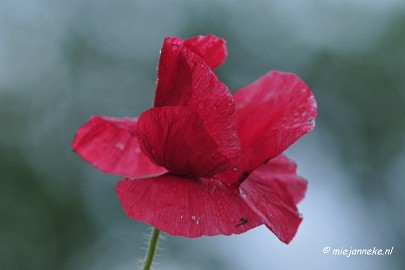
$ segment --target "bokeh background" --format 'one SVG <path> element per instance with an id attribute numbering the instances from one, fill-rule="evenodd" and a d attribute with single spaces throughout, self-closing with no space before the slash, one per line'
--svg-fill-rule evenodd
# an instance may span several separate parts
<path id="1" fill-rule="evenodd" d="M 102 174 L 71 152 L 70 144 L 77 128 L 93 114 L 120 117 L 138 115 L 152 104 L 160 46 L 165 36 L 190 37 L 199 34 L 215 34 L 227 40 L 229 55 L 225 64 L 217 70 L 218 77 L 233 91 L 253 81 L 271 69 L 295 72 L 309 84 L 318 101 L 319 113 L 315 130 L 286 151 L 288 156 L 298 162 L 298 173 L 309 180 L 309 188 L 306 197 L 299 207 L 305 218 L 294 240 L 286 246 L 265 228 L 259 227 L 241 235 L 188 239 L 163 235 L 155 269 L 405 269 L 405 183 L 405 2 L 401 0 L 334 0 L 251 1 L 213 0 L 198 1 L 78 0 L 0 0 L 0 269 L 64 269 L 137 269 L 146 247 L 145 235 L 149 234 L 149 226 L 131 220 L 125 216 L 114 193 L 114 187 L 119 178 Z M 322 249 L 328 246 L 335 248 L 394 248 L 391 256 L 335 256 L 323 253 Z"/>

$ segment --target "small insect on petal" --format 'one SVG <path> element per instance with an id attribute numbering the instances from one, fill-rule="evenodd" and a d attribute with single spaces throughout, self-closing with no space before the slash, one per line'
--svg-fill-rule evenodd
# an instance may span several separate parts
<path id="1" fill-rule="evenodd" d="M 240 217 L 239 223 L 234 227 L 237 227 L 247 223 L 248 221 L 248 219 L 244 217 L 242 217 L 241 219 Z"/>

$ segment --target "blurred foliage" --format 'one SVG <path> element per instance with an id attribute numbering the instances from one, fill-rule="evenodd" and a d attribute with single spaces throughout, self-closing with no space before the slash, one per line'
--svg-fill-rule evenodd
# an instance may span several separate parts
<path id="1" fill-rule="evenodd" d="M 391 162 L 405 149 L 402 141 L 405 136 L 405 88 L 405 79 L 403 75 L 405 68 L 405 20 L 401 17 L 395 17 L 380 42 L 370 51 L 354 55 L 342 55 L 328 51 L 319 52 L 318 56 L 314 58 L 311 67 L 305 74 L 311 84 L 315 85 L 318 97 L 321 101 L 320 106 L 320 120 L 322 124 L 340 144 L 342 158 L 346 161 L 348 168 L 356 174 L 361 194 L 365 196 L 386 196 L 386 181 L 382 181 L 385 170 L 390 169 Z"/>
<path id="2" fill-rule="evenodd" d="M 1 176 L 0 189 L 2 194 L 0 198 L 0 214 L 1 218 L 0 237 L 1 241 L 0 250 L 0 259 L 1 269 L 62 269 L 72 255 L 84 245 L 88 245 L 95 235 L 94 225 L 87 215 L 80 201 L 74 196 L 68 201 L 63 201 L 55 194 L 50 194 L 41 184 L 48 176 L 39 174 L 32 170 L 25 160 L 24 155 L 17 150 L 12 148 L 7 149 L 2 145 L 0 149 L 0 168 Z M 48 179 L 49 182 L 56 179 Z"/>
<path id="3" fill-rule="evenodd" d="M 167 1 L 156 3 L 143 1 L 28 1 L 15 3 L 11 0 L 0 3 L 0 269 L 111 269 L 117 261 L 142 257 L 144 251 L 138 250 L 145 227 L 126 219 L 114 194 L 115 178 L 103 176 L 71 153 L 70 144 L 76 129 L 92 115 L 134 116 L 151 106 L 155 81 L 155 69 L 163 36 L 175 35 L 183 37 L 211 33 L 224 37 L 228 42 L 229 57 L 225 64 L 217 69 L 219 78 L 227 84 L 232 91 L 251 82 L 273 68 L 297 73 L 312 87 L 320 108 L 316 127 L 323 135 L 323 145 L 337 144 L 340 158 L 355 180 L 351 183 L 376 217 L 376 223 L 389 227 L 386 238 L 396 239 L 396 252 L 403 254 L 405 240 L 404 226 L 403 195 L 393 195 L 396 188 L 403 188 L 403 174 L 387 177 L 404 154 L 405 122 L 405 8 L 390 1 L 391 5 L 361 4 L 354 0 L 340 4 L 313 0 L 303 4 L 278 1 L 257 1 L 236 4 L 231 1 L 208 1 L 197 4 L 192 1 Z M 196 246 L 181 239 L 165 243 L 168 252 L 161 259 L 180 260 L 186 256 L 190 261 L 179 262 L 186 270 L 198 263 L 202 269 L 226 269 L 230 266 L 213 250 Z M 404 256 L 397 256 L 393 267 L 405 268 Z"/>

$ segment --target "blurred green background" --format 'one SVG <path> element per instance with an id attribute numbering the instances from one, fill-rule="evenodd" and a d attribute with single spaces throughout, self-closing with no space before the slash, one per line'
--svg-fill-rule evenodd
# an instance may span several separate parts
<path id="1" fill-rule="evenodd" d="M 0 0 L 0 269 L 136 269 L 144 255 L 145 235 L 149 233 L 148 225 L 135 222 L 126 217 L 115 195 L 114 188 L 119 178 L 103 175 L 71 152 L 70 144 L 78 127 L 93 115 L 122 117 L 138 115 L 152 104 L 156 77 L 155 72 L 162 40 L 166 36 L 190 37 L 199 34 L 213 33 L 226 39 L 230 55 L 224 65 L 217 69 L 218 77 L 233 91 L 251 82 L 272 69 L 295 72 L 309 84 L 317 99 L 319 110 L 316 129 L 288 150 L 289 157 L 297 161 L 299 174 L 310 180 L 306 199 L 299 206 L 304 220 L 295 239 L 287 246 L 278 241 L 266 228 L 260 227 L 238 236 L 191 239 L 164 236 L 155 269 L 288 269 L 302 267 L 306 269 L 405 269 L 405 194 L 405 2 L 401 0 L 363 0 L 251 1 L 209 0 L 205 1 L 69 0 Z M 354 256 L 349 258 L 321 253 L 325 246 L 336 248 L 394 248 L 392 256 Z"/>

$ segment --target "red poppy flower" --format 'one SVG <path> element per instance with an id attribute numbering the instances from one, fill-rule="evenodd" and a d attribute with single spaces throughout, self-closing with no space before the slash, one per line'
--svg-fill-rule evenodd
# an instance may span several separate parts
<path id="1" fill-rule="evenodd" d="M 217 79 L 212 69 L 224 62 L 227 53 L 224 41 L 216 36 L 196 36 L 187 40 L 171 37 L 164 40 L 158 67 L 158 78 L 153 108 L 146 111 L 138 118 L 117 119 L 94 116 L 78 130 L 72 147 L 81 157 L 104 172 L 128 177 L 117 184 L 116 192 L 127 215 L 133 219 L 149 223 L 159 229 L 172 235 L 190 237 L 198 237 L 203 235 L 238 234 L 263 224 L 267 226 L 281 241 L 288 243 L 293 238 L 302 219 L 295 205 L 304 197 L 307 182 L 296 175 L 296 165 L 281 153 L 299 138 L 313 129 L 317 111 L 315 99 L 306 84 L 295 75 L 276 71 L 268 73 L 255 82 L 237 91 L 233 96 L 226 86 Z"/>

